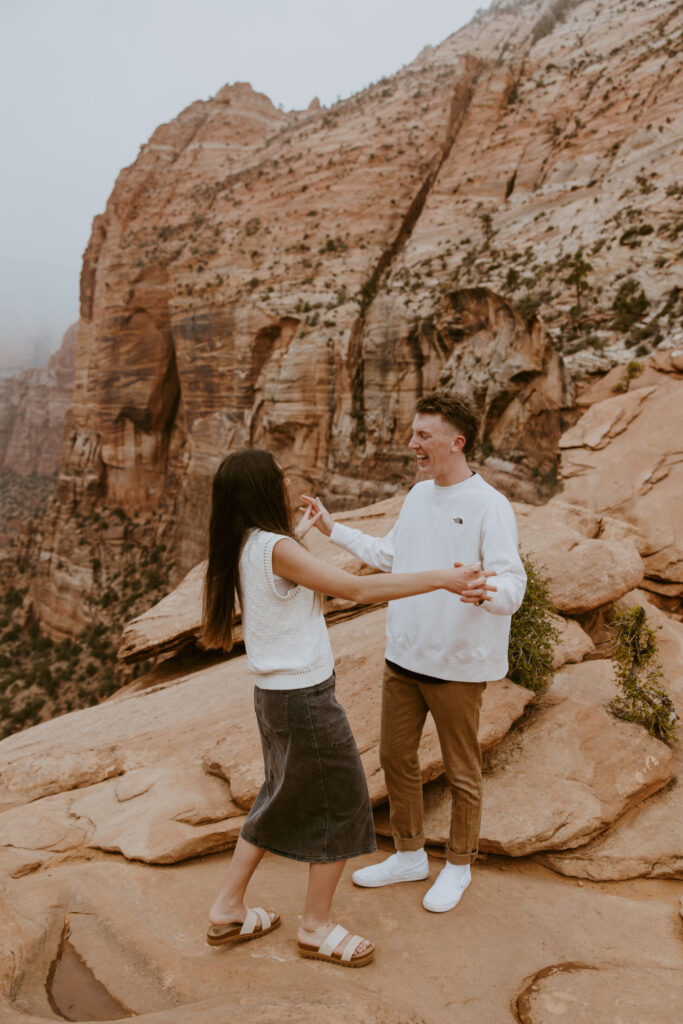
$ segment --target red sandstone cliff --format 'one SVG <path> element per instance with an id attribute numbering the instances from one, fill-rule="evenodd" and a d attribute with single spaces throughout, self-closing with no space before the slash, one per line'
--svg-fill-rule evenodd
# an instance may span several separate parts
<path id="1" fill-rule="evenodd" d="M 676 162 L 682 134 L 681 7 L 672 0 L 530 2 L 499 4 L 395 75 L 330 108 L 284 113 L 244 83 L 225 87 L 210 101 L 195 103 L 157 131 L 116 183 L 104 214 L 96 218 L 84 259 L 73 419 L 65 444 L 57 498 L 43 525 L 41 570 L 34 596 L 39 615 L 54 634 L 73 631 L 85 621 L 84 599 L 95 578 L 77 550 L 75 515 L 117 505 L 130 516 L 160 509 L 159 529 L 181 572 L 202 556 L 208 481 L 218 458 L 233 446 L 251 442 L 274 449 L 292 477 L 320 490 L 338 508 L 382 497 L 413 478 L 404 435 L 416 395 L 444 381 L 471 392 L 484 416 L 481 451 L 490 471 L 517 497 L 548 492 L 556 467 L 556 447 L 571 398 L 562 353 L 572 372 L 599 368 L 677 336 L 682 314 L 676 262 L 682 224 Z"/>

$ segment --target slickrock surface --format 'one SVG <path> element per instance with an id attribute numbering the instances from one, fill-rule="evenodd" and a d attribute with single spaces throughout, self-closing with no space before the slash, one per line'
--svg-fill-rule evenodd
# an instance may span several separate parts
<path id="1" fill-rule="evenodd" d="M 73 426 L 66 439 L 58 496 L 44 522 L 33 598 L 52 635 L 65 635 L 95 587 L 80 571 L 72 520 L 104 504 L 132 513 L 163 505 L 175 582 L 203 557 L 208 485 L 217 460 L 229 449 L 247 442 L 272 448 L 295 481 L 324 493 L 337 509 L 391 495 L 413 477 L 404 437 L 416 396 L 440 382 L 469 390 L 484 416 L 481 453 L 495 479 L 516 498 L 531 501 L 553 489 L 557 443 L 573 401 L 561 350 L 572 373 L 603 370 L 657 344 L 677 347 L 682 315 L 676 261 L 680 243 L 678 163 L 683 114 L 680 61 L 681 10 L 675 0 L 563 3 L 528 1 L 494 7 L 393 76 L 330 108 L 283 113 L 245 84 L 229 85 L 156 130 L 132 165 L 121 172 L 103 214 L 95 218 L 83 265 Z"/>
<path id="2" fill-rule="evenodd" d="M 683 444 L 681 440 L 681 410 L 683 403 L 683 377 L 679 374 L 661 374 L 658 383 L 635 388 L 622 395 L 615 395 L 591 405 L 576 425 L 561 437 L 563 498 L 599 514 L 617 517 L 634 526 L 638 534 L 640 551 L 645 564 L 645 588 L 668 597 L 683 597 L 683 516 L 680 509 L 683 492 Z"/>
<path id="3" fill-rule="evenodd" d="M 361 971 L 345 971 L 298 957 L 294 940 L 307 877 L 306 866 L 267 855 L 250 888 L 251 903 L 279 909 L 284 923 L 272 936 L 229 949 L 211 949 L 205 942 L 206 912 L 221 881 L 225 862 L 222 857 L 203 858 L 175 866 L 152 868 L 110 856 L 87 863 L 68 864 L 5 884 L 0 919 L 0 1011 L 4 1024 L 38 1024 L 51 1017 L 44 982 L 57 955 L 65 923 L 71 931 L 69 941 L 107 991 L 146 1024 L 318 1024 L 322 1019 L 338 1024 L 359 1020 L 373 1024 L 483 1024 L 508 1024 L 519 996 L 544 970 L 558 964 L 578 963 L 594 969 L 610 988 L 616 972 L 628 973 L 631 982 L 623 991 L 633 998 L 634 984 L 649 977 L 665 989 L 660 1006 L 668 1008 L 681 964 L 681 944 L 677 932 L 677 901 L 668 883 L 649 883 L 647 891 L 623 885 L 614 889 L 588 883 L 582 888 L 533 865 L 477 865 L 473 883 L 454 914 L 430 915 L 419 905 L 428 882 L 376 890 L 358 889 L 350 883 L 351 864 L 346 868 L 335 900 L 334 917 L 375 942 L 378 950 L 375 962 Z M 623 1016 L 631 1024 L 660 1024 L 660 1017 Z M 432 881 L 441 863 L 431 863 Z"/>
<path id="4" fill-rule="evenodd" d="M 679 971 L 631 968 L 600 969 L 578 964 L 565 964 L 541 972 L 516 1003 L 521 1024 L 592 1024 L 596 1021 L 636 1024 L 647 1022 L 654 1024 L 675 1024 L 679 1020 L 683 996 L 683 977 Z"/>

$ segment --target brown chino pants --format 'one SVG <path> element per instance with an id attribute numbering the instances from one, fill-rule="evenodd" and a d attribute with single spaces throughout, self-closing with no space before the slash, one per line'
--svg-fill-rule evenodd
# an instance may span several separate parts
<path id="1" fill-rule="evenodd" d="M 479 715 L 486 683 L 459 682 L 427 683 L 399 673 L 385 665 L 383 686 L 380 749 L 380 761 L 385 774 L 390 806 L 390 821 L 397 850 L 418 850 L 424 846 L 422 781 L 418 755 L 418 749 L 427 713 L 431 711 L 436 727 L 444 760 L 444 771 L 452 796 L 451 824 L 446 853 L 448 861 L 454 864 L 467 864 L 474 860 L 477 853 L 481 813 L 481 754 L 478 738 Z"/>

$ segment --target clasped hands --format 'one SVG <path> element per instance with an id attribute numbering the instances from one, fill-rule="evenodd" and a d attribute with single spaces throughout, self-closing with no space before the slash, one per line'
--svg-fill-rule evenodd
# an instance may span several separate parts
<path id="1" fill-rule="evenodd" d="M 480 606 L 486 601 L 492 600 L 491 594 L 498 588 L 489 582 L 489 577 L 496 575 L 491 571 L 482 571 L 480 563 L 465 565 L 456 561 L 453 565 L 455 569 L 461 569 L 463 584 L 462 588 L 457 591 L 460 595 L 461 602 Z"/>

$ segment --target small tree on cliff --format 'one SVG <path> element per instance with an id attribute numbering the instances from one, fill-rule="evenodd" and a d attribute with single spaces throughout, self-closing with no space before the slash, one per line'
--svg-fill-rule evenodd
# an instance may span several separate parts
<path id="1" fill-rule="evenodd" d="M 643 725 L 651 735 L 667 743 L 673 743 L 676 738 L 676 722 L 678 717 L 671 699 L 663 687 L 663 672 L 657 657 L 657 644 L 654 632 L 648 625 L 645 610 L 641 605 L 617 611 L 611 625 L 614 638 L 613 665 L 620 692 L 618 696 L 609 706 L 610 710 L 616 717 Z"/>
<path id="2" fill-rule="evenodd" d="M 593 269 L 592 265 L 585 260 L 582 249 L 578 249 L 572 258 L 568 261 L 568 265 L 570 272 L 564 282 L 575 287 L 576 299 L 576 309 L 577 315 L 581 310 L 581 296 L 588 286 L 587 276 Z"/>

